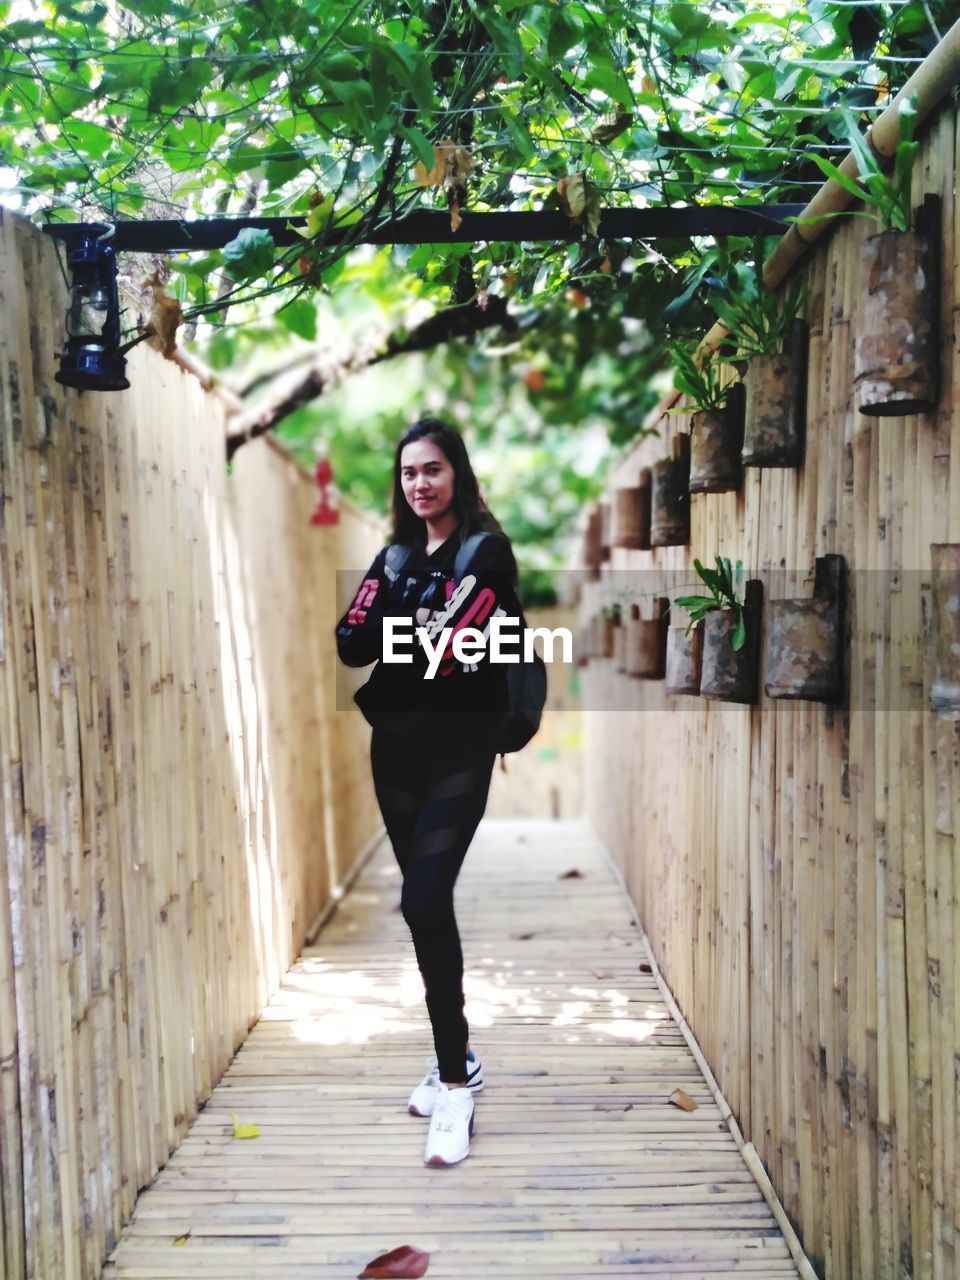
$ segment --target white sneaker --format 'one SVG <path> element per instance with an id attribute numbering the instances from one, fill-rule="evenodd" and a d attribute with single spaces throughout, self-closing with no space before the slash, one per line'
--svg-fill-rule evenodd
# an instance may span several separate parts
<path id="1" fill-rule="evenodd" d="M 425 1117 L 432 1115 L 440 1083 L 438 1061 L 435 1057 L 428 1061 L 427 1072 L 418 1086 L 412 1091 L 408 1103 L 409 1114 Z M 484 1089 L 482 1062 L 472 1049 L 466 1059 L 468 1088 L 471 1093 L 478 1093 Z"/>
<path id="2" fill-rule="evenodd" d="M 469 1088 L 450 1089 L 445 1083 L 439 1082 L 424 1153 L 424 1164 L 441 1167 L 455 1165 L 468 1157 L 474 1122 L 474 1100 Z"/>

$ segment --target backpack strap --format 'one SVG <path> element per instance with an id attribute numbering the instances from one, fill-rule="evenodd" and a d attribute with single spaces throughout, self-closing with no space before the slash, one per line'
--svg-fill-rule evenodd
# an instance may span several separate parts
<path id="1" fill-rule="evenodd" d="M 417 548 L 408 544 L 390 544 L 387 548 L 384 563 L 384 573 L 391 584 L 395 583 L 401 576 Z M 461 543 L 456 555 L 454 566 L 454 577 L 457 582 L 462 580 L 469 568 L 470 562 L 484 540 L 495 535 L 487 532 L 477 532 L 466 537 Z"/>
<path id="2" fill-rule="evenodd" d="M 484 532 L 478 532 L 468 536 L 462 541 L 457 553 L 454 566 L 454 578 L 459 583 L 465 575 L 469 567 L 470 562 L 480 545 L 489 537 L 494 535 Z"/>
<path id="3" fill-rule="evenodd" d="M 392 585 L 401 575 L 415 550 L 414 546 L 403 544 L 390 544 L 387 548 L 384 563 L 384 572 L 388 580 Z"/>

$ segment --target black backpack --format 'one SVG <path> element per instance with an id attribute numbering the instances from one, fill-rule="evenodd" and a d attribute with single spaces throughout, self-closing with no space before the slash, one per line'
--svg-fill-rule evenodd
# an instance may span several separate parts
<path id="1" fill-rule="evenodd" d="M 530 741 L 539 729 L 547 691 L 547 677 L 545 664 L 540 656 L 534 652 L 530 661 L 524 661 L 522 645 L 519 662 L 504 664 L 507 704 L 498 735 L 497 751 L 500 755 L 519 751 Z M 391 544 L 387 549 L 384 565 L 387 578 L 392 584 L 400 577 L 415 549 L 405 544 Z M 465 576 L 474 553 L 485 538 L 496 535 L 479 532 L 468 536 L 463 540 L 457 553 L 454 568 L 454 579 L 458 582 Z M 519 601 L 515 601 L 522 628 L 526 630 L 526 622 Z"/>

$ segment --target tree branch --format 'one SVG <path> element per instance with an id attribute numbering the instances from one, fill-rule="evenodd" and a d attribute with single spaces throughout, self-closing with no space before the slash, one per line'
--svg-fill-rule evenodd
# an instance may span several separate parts
<path id="1" fill-rule="evenodd" d="M 242 445 L 272 430 L 285 418 L 326 391 L 335 379 L 335 374 L 345 371 L 356 372 L 396 356 L 429 349 L 455 339 L 469 337 L 484 330 L 500 326 L 509 333 L 517 329 L 516 321 L 508 313 L 506 299 L 498 296 L 487 297 L 485 305 L 457 306 L 438 312 L 410 330 L 391 335 L 382 351 L 360 365 L 349 364 L 334 372 L 314 365 L 303 378 L 271 404 L 251 410 L 237 419 L 226 437 L 226 455 L 228 463 Z"/>

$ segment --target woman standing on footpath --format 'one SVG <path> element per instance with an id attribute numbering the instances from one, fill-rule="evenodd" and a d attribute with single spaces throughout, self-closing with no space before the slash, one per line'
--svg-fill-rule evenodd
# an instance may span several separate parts
<path id="1" fill-rule="evenodd" d="M 493 613 L 520 616 L 515 593 L 517 570 L 509 540 L 485 507 L 461 435 L 446 423 L 425 418 L 409 428 L 399 443 L 394 460 L 393 545 L 380 550 L 336 630 L 339 658 L 350 667 L 364 666 L 382 657 L 384 618 L 400 618 L 427 629 L 434 645 L 446 627 L 450 629 L 434 678 L 426 680 L 429 659 L 416 637 L 412 643 L 412 664 L 378 664 L 355 699 L 372 727 L 371 760 L 376 796 L 403 877 L 401 909 L 412 934 L 437 1054 L 407 1103 L 411 1114 L 431 1117 L 423 1161 L 439 1167 L 458 1163 L 468 1156 L 474 1120 L 474 1095 L 483 1089 L 482 1064 L 470 1046 L 464 1009 L 462 948 L 454 912 L 454 885 L 471 841 L 484 812 L 496 751 L 497 732 L 507 701 L 502 668 L 490 664 L 486 654 L 460 663 L 451 651 L 454 634 L 468 626 L 482 631 Z M 454 565 L 463 540 L 475 533 L 489 534 L 477 544 L 459 583 L 454 581 Z"/>

